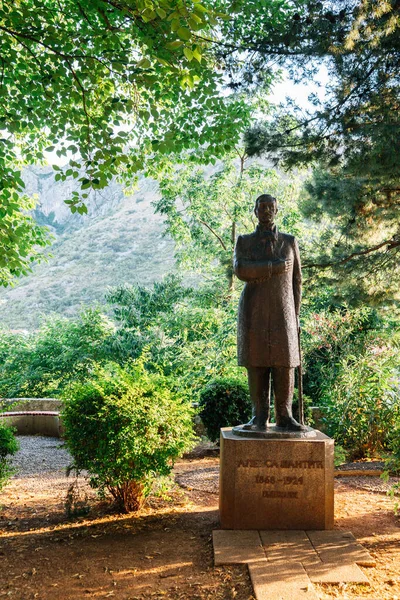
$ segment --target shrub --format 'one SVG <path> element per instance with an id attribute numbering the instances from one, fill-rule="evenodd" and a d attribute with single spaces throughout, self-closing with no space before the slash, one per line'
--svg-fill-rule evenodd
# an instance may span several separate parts
<path id="1" fill-rule="evenodd" d="M 247 384 L 244 379 L 229 377 L 220 377 L 213 380 L 203 388 L 200 394 L 200 416 L 206 429 L 207 435 L 211 441 L 218 441 L 220 434 L 220 428 L 230 426 L 241 424 L 249 421 L 252 412 L 249 392 Z"/>
<path id="2" fill-rule="evenodd" d="M 16 453 L 19 447 L 12 428 L 4 425 L 0 424 L 0 490 L 4 487 L 13 471 L 10 465 L 9 459 L 8 457 Z"/>
<path id="3" fill-rule="evenodd" d="M 372 332 L 374 327 L 380 326 L 375 311 L 367 307 L 349 310 L 346 306 L 332 311 L 308 312 L 303 316 L 304 322 L 302 329 L 302 343 L 304 375 L 303 381 L 304 393 L 311 397 L 313 405 L 324 405 L 324 389 L 334 383 L 340 369 L 340 362 L 348 356 L 353 356 L 361 355 L 367 344 L 370 336 L 376 337 L 379 332 Z"/>
<path id="4" fill-rule="evenodd" d="M 108 489 L 121 509 L 127 512 L 139 509 L 150 489 L 151 481 L 157 475 L 166 475 L 170 473 L 174 460 L 190 447 L 193 441 L 191 407 L 168 389 L 165 378 L 146 372 L 142 364 L 135 364 L 129 372 L 116 365 L 109 365 L 105 368 L 97 369 L 91 379 L 74 385 L 66 402 L 63 414 L 67 445 L 73 457 L 73 468 L 78 472 L 85 470 L 89 472 L 91 486 L 103 493 Z"/>
<path id="5" fill-rule="evenodd" d="M 362 355 L 356 356 L 348 356 L 339 363 L 336 379 L 329 387 L 323 390 L 327 428 L 327 433 L 333 436 L 338 443 L 351 453 L 352 458 L 360 458 L 388 448 L 390 444 L 394 447 L 396 424 L 400 422 L 400 396 L 397 352 L 387 347 L 371 347 L 366 349 Z"/>
<path id="6" fill-rule="evenodd" d="M 107 361 L 107 353 L 105 349 L 105 342 L 113 333 L 114 327 L 108 318 L 97 309 L 86 308 L 76 317 L 72 319 L 56 316 L 50 316 L 43 323 L 39 330 L 26 334 L 22 334 L 0 331 L 0 396 L 11 398 L 22 397 L 57 397 L 67 388 L 71 381 L 84 380 L 91 371 L 93 364 Z"/>

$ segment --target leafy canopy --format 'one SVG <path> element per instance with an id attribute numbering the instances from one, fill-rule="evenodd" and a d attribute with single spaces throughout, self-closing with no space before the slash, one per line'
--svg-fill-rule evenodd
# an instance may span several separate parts
<path id="1" fill-rule="evenodd" d="M 92 370 L 95 364 L 102 364 L 109 358 L 105 344 L 114 331 L 114 327 L 111 321 L 97 309 L 86 308 L 75 320 L 53 315 L 44 321 L 39 329 L 28 334 L 0 331 L 0 396 L 7 398 L 20 397 L 57 397 L 74 381 L 85 379 Z"/>
<path id="2" fill-rule="evenodd" d="M 73 212 L 86 212 L 85 200 L 88 190 L 104 188 L 113 177 L 122 174 L 129 180 L 140 170 L 158 168 L 167 154 L 202 149 L 205 161 L 232 146 L 249 119 L 249 110 L 244 102 L 221 97 L 221 74 L 210 49 L 213 31 L 225 16 L 230 3 L 224 0 L 185 1 L 181 0 L 121 0 L 117 2 L 110 0 L 21 0 L 17 3 L 7 0 L 0 5 L 1 60 L 0 89 L 0 215 L 2 219 L 0 230 L 0 284 L 7 285 L 14 277 L 25 273 L 31 260 L 41 258 L 34 247 L 46 245 L 45 235 L 24 212 L 32 208 L 24 197 L 21 170 L 24 164 L 41 163 L 53 150 L 69 164 L 58 170 L 57 178 L 76 180 L 76 187 L 67 201 Z"/>
<path id="3" fill-rule="evenodd" d="M 300 216 L 296 203 L 299 194 L 300 180 L 294 176 L 283 181 L 276 171 L 254 161 L 249 161 L 245 151 L 238 146 L 235 153 L 226 156 L 223 162 L 213 170 L 200 168 L 186 167 L 179 169 L 174 177 L 165 177 L 160 180 L 161 198 L 153 203 L 157 212 L 164 215 L 167 233 L 174 239 L 178 264 L 186 270 L 200 274 L 220 285 L 222 281 L 227 280 L 227 290 L 232 291 L 235 283 L 233 271 L 233 258 L 237 235 L 252 231 L 256 224 L 254 206 L 257 196 L 267 192 L 277 197 L 279 202 L 279 226 L 295 235 L 299 233 Z"/>
<path id="4" fill-rule="evenodd" d="M 338 2 L 325 1 L 294 2 L 277 28 L 273 22 L 263 30 L 261 13 L 255 12 L 254 19 L 246 25 L 238 16 L 232 44 L 220 50 L 227 55 L 232 87 L 252 93 L 254 88 L 263 84 L 264 74 L 269 72 L 273 64 L 286 67 L 292 80 L 296 82 L 311 80 L 323 64 L 327 73 L 327 82 L 322 95 L 310 94 L 311 109 L 307 111 L 297 105 L 296 99 L 283 103 L 271 117 L 252 126 L 246 134 L 246 150 L 252 156 L 263 154 L 286 167 L 318 165 L 318 169 L 308 188 L 309 200 L 306 210 L 307 216 L 325 221 L 326 229 L 320 252 L 312 263 L 317 270 L 324 269 L 324 282 L 335 287 L 346 280 L 347 290 L 342 290 L 346 298 L 357 297 L 359 302 L 380 302 L 398 297 L 398 262 L 400 243 L 398 200 L 400 122 L 399 117 L 400 84 L 398 76 L 400 65 L 400 8 L 397 0 L 345 0 Z M 245 48 L 247 61 L 242 61 Z"/>

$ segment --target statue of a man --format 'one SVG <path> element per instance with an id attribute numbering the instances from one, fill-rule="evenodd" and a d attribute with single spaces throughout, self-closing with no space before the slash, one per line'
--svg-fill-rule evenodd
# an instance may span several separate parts
<path id="1" fill-rule="evenodd" d="M 269 195 L 261 195 L 256 199 L 255 214 L 259 222 L 255 231 L 248 235 L 239 236 L 235 247 L 234 270 L 238 278 L 246 282 L 240 299 L 238 321 L 238 364 L 247 368 L 250 393 L 253 409 L 253 419 L 243 428 L 253 430 L 265 430 L 269 419 L 271 379 L 274 393 L 276 426 L 289 431 L 301 431 L 307 429 L 294 419 L 292 413 L 292 403 L 294 387 L 294 369 L 300 364 L 299 333 L 299 314 L 301 298 L 301 270 L 298 246 L 294 236 L 279 232 L 274 222 L 278 209 L 276 199 Z"/>

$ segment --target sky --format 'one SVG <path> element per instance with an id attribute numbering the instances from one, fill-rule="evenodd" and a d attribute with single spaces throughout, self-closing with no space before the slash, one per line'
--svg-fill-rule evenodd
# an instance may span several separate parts
<path id="1" fill-rule="evenodd" d="M 283 74 L 283 81 L 275 85 L 270 96 L 271 101 L 277 104 L 285 100 L 287 96 L 296 100 L 297 105 L 306 110 L 312 110 L 313 106 L 308 99 L 309 95 L 313 93 L 319 96 L 319 98 L 323 100 L 325 95 L 325 88 L 329 79 L 329 74 L 327 69 L 323 64 L 319 69 L 318 73 L 314 79 L 314 83 L 308 80 L 306 83 L 296 84 L 289 80 L 288 74 Z"/>

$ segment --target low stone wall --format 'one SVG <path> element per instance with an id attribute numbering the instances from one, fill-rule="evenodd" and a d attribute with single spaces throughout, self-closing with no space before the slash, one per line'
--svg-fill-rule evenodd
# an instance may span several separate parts
<path id="1" fill-rule="evenodd" d="M 62 423 L 58 412 L 42 411 L 24 411 L 19 412 L 6 412 L 0 414 L 0 421 L 8 425 L 16 428 L 18 435 L 40 435 L 54 437 L 61 437 L 62 433 Z"/>
<path id="2" fill-rule="evenodd" d="M 18 398 L 14 399 L 0 399 L 0 422 L 1 422 L 16 428 L 18 435 L 40 435 L 54 437 L 61 437 L 63 432 L 62 423 L 59 414 L 63 406 L 62 400 L 50 398 Z"/>

